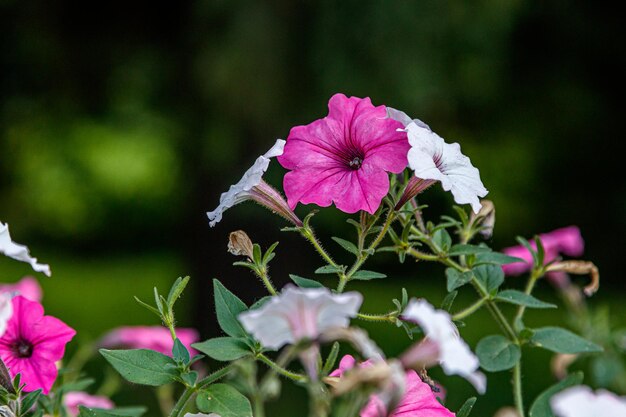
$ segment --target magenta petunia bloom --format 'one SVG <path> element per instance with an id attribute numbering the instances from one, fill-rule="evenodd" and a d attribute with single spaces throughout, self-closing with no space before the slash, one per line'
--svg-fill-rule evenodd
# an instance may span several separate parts
<path id="1" fill-rule="evenodd" d="M 90 408 L 107 409 L 112 409 L 115 405 L 109 398 L 102 396 L 91 395 L 84 392 L 75 391 L 73 392 L 68 392 L 63 398 L 63 403 L 70 416 L 77 416 L 79 413 L 79 406 L 82 406 Z"/>
<path id="2" fill-rule="evenodd" d="M 147 349 L 154 350 L 169 356 L 172 356 L 173 341 L 169 329 L 161 326 L 128 326 L 114 329 L 105 335 L 100 342 L 100 346 L 106 348 L 124 347 L 134 349 Z M 190 346 L 199 340 L 199 334 L 196 329 L 188 328 L 176 328 L 177 336 L 183 344 L 190 352 L 193 357 L 197 352 Z"/>
<path id="3" fill-rule="evenodd" d="M 562 254 L 572 257 L 578 257 L 582 255 L 584 251 L 584 242 L 579 228 L 575 226 L 569 226 L 539 235 L 541 241 L 544 248 L 544 263 L 552 262 Z M 533 261 L 532 256 L 528 250 L 523 246 L 519 246 L 509 247 L 502 250 L 505 254 L 523 259 L 525 261 L 508 264 L 502 266 L 505 274 L 515 276 L 532 270 Z M 548 272 L 547 277 L 557 286 L 564 284 L 568 281 L 567 275 L 563 272 Z M 536 245 L 533 239 L 529 243 L 533 249 L 536 249 Z"/>
<path id="4" fill-rule="evenodd" d="M 386 106 L 373 106 L 369 98 L 346 97 L 342 94 L 336 94 L 329 100 L 329 115 L 304 126 L 296 126 L 291 129 L 282 155 L 277 158 L 280 164 L 290 171 L 284 176 L 284 189 L 292 210 L 298 202 L 326 207 L 334 203 L 338 209 L 347 213 L 352 213 L 363 210 L 374 214 L 389 189 L 388 172 L 400 173 L 408 166 L 407 155 L 410 147 L 406 132 L 397 130 L 404 127 L 400 122 L 387 117 Z"/>
<path id="5" fill-rule="evenodd" d="M 438 401 L 437 397 L 429 385 L 423 382 L 414 370 L 408 370 L 405 374 L 405 391 L 399 403 L 389 416 L 392 417 L 411 417 L 415 416 L 426 417 L 454 417 L 454 413 L 451 412 Z M 388 415 L 384 402 L 376 395 L 372 395 L 369 401 L 366 405 L 360 412 L 360 417 L 382 417 Z M 339 368 L 329 375 L 340 378 L 342 374 L 355 366 L 357 361 L 351 356 L 346 354 L 340 362 Z M 361 367 L 372 366 L 372 361 L 367 361 L 357 365 Z"/>
<path id="6" fill-rule="evenodd" d="M 19 281 L 15 283 L 9 284 L 0 284 L 0 293 L 7 293 L 15 295 L 21 295 L 28 299 L 32 301 L 41 302 L 43 296 L 43 292 L 41 287 L 38 282 L 34 277 L 30 276 L 26 276 Z"/>
<path id="7" fill-rule="evenodd" d="M 56 379 L 58 371 L 55 363 L 63 358 L 66 344 L 72 339 L 76 332 L 60 320 L 51 316 L 44 316 L 44 309 L 40 303 L 28 300 L 22 296 L 17 296 L 12 300 L 13 308 L 13 315 L 8 323 L 6 331 L 0 339 L 0 357 L 5 363 L 12 377 L 20 373 L 22 383 L 26 384 L 25 391 L 32 391 L 42 388 L 44 395 L 49 392 Z"/>

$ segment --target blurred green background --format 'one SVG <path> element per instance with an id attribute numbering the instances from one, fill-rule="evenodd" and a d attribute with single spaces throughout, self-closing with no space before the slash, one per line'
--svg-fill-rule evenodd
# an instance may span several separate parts
<path id="1" fill-rule="evenodd" d="M 613 321 L 624 321 L 620 264 L 626 232 L 626 196 L 621 154 L 617 151 L 623 130 L 624 27 L 620 15 L 606 5 L 580 1 L 483 1 L 471 3 L 446 1 L 165 1 L 101 2 L 0 0 L 0 220 L 9 223 L 15 241 L 29 244 L 33 254 L 53 267 L 53 279 L 42 279 L 45 308 L 78 329 L 81 339 L 94 339 L 105 330 L 121 324 L 156 323 L 132 299 L 132 295 L 148 297 L 154 284 L 164 289 L 178 276 L 190 274 L 194 280 L 179 324 L 199 327 L 205 337 L 218 333 L 212 310 L 210 278 L 217 277 L 250 304 L 262 294 L 260 284 L 247 272 L 230 266 L 234 259 L 225 252 L 228 232 L 242 228 L 264 246 L 281 241 L 272 271 L 278 285 L 285 283 L 289 272 L 307 276 L 321 263 L 297 236 L 278 232 L 283 223 L 259 207 L 249 203 L 230 210 L 218 226 L 210 230 L 205 212 L 216 207 L 220 195 L 277 138 L 287 136 L 289 128 L 326 115 L 326 100 L 335 92 L 371 97 L 374 103 L 393 106 L 423 120 L 448 141 L 458 141 L 478 168 L 498 211 L 493 247 L 511 246 L 516 235 L 528 236 L 572 224 L 580 225 L 587 244 L 586 257 L 599 265 L 604 286 L 592 305 L 610 304 Z M 438 302 L 444 297 L 443 270 L 410 263 L 396 267 L 392 256 L 380 255 L 371 266 L 389 270 L 393 279 L 354 287 L 366 293 L 368 310 L 383 311 L 404 284 L 412 294 Z M 491 415 L 498 407 L 511 402 L 507 371 L 494 375 L 489 393 L 476 405 L 476 416 Z M 525 364 L 529 399 L 554 380 L 546 368 L 550 355 L 536 351 Z M 351 232 L 343 214 L 328 209 L 314 219 L 322 239 Z M 366 326 L 392 356 L 409 346 L 398 329 Z M 450 197 L 434 186 L 422 198 L 432 219 L 450 213 Z M 460 378 L 447 378 L 450 407 L 455 410 L 473 392 Z M 478 315 L 463 332 L 472 346 L 494 327 L 487 316 Z M 0 258 L 0 282 L 12 282 L 29 273 L 26 266 Z M 301 389 L 286 398 L 294 408 L 275 409 L 270 415 L 301 415 Z M 559 311 L 529 317 L 537 324 L 564 317 Z M 283 169 L 274 164 L 268 180 L 279 187 Z M 555 298 L 546 284 L 544 298 Z"/>

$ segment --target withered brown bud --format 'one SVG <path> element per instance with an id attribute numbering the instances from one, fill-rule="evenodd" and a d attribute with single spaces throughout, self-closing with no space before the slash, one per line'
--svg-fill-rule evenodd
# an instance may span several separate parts
<path id="1" fill-rule="evenodd" d="M 517 412 L 515 408 L 511 407 L 504 407 L 500 409 L 499 409 L 494 416 L 495 417 L 520 417 L 518 412 Z"/>
<path id="2" fill-rule="evenodd" d="M 253 259 L 253 243 L 245 232 L 241 230 L 230 232 L 228 246 L 228 252 L 236 256 L 245 256 L 250 259 Z"/>
<path id="3" fill-rule="evenodd" d="M 600 281 L 599 270 L 593 263 L 588 261 L 569 260 L 567 261 L 562 261 L 553 263 L 546 268 L 546 272 L 560 271 L 578 275 L 590 274 L 591 281 L 588 285 L 584 287 L 584 292 L 587 296 L 591 296 L 599 289 Z"/>
<path id="4" fill-rule="evenodd" d="M 565 378 L 568 374 L 568 368 L 579 356 L 575 354 L 557 354 L 552 358 L 550 366 L 553 375 L 560 380 Z"/>
<path id="5" fill-rule="evenodd" d="M 473 223 L 478 223 L 481 227 L 479 232 L 483 237 L 488 238 L 492 236 L 495 223 L 495 206 L 491 200 L 481 200 L 482 207 L 476 215 L 472 212 L 470 220 Z"/>

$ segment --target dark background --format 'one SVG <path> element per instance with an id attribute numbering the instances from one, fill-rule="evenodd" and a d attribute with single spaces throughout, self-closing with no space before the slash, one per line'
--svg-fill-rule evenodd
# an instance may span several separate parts
<path id="1" fill-rule="evenodd" d="M 132 295 L 149 296 L 153 284 L 165 289 L 177 276 L 190 274 L 193 279 L 180 324 L 198 326 L 206 336 L 218 333 L 212 314 L 210 278 L 217 277 L 249 303 L 263 294 L 260 284 L 247 272 L 230 266 L 235 259 L 225 252 L 228 232 L 242 228 L 264 247 L 281 240 L 272 271 L 278 285 L 287 282 L 287 273 L 308 274 L 322 263 L 297 236 L 279 232 L 284 222 L 250 203 L 231 209 L 219 225 L 210 230 L 205 212 L 216 207 L 220 195 L 278 138 L 286 137 L 290 127 L 325 116 L 327 99 L 336 92 L 371 97 L 374 103 L 395 107 L 423 120 L 448 141 L 458 141 L 477 167 L 498 209 L 494 248 L 512 245 L 516 235 L 527 236 L 572 224 L 580 226 L 587 245 L 585 257 L 599 265 L 603 282 L 598 304 L 624 290 L 620 268 L 624 247 L 626 199 L 621 153 L 625 59 L 623 15 L 604 4 L 578 1 L 485 1 L 469 3 L 438 1 L 304 1 L 97 2 L 0 0 L 0 219 L 10 224 L 14 240 L 29 244 L 34 255 L 51 264 L 55 277 L 44 282 L 46 308 L 77 328 L 84 338 L 94 338 L 113 325 L 155 322 L 132 301 Z M 442 270 L 411 264 L 395 267 L 392 256 L 381 256 L 372 262 L 398 279 L 362 286 L 374 311 L 386 309 L 402 283 L 415 295 L 443 298 Z M 323 240 L 351 232 L 343 214 L 327 209 L 313 220 Z M 450 212 L 450 197 L 434 186 L 422 197 L 431 219 Z M 27 266 L 1 261 L 0 281 L 11 282 L 28 272 Z M 489 413 L 511 399 L 497 390 L 479 404 L 478 412 Z M 449 394 L 453 409 L 472 391 L 456 381 L 461 394 Z M 283 170 L 275 163 L 267 178 L 279 188 Z M 531 394 L 552 382 L 549 375 L 536 375 Z M 383 345 L 389 329 L 370 329 Z M 392 355 L 408 345 L 388 343 Z M 480 325 L 473 340 L 484 334 Z M 341 250 L 330 241 L 329 250 Z"/>

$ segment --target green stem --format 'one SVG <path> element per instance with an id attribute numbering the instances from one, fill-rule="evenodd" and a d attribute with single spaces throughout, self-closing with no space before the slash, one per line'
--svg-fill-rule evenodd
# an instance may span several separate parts
<path id="1" fill-rule="evenodd" d="M 255 272 L 257 275 L 262 281 L 264 285 L 270 294 L 273 296 L 277 295 L 277 292 L 272 283 L 267 272 L 267 268 L 255 268 Z"/>
<path id="2" fill-rule="evenodd" d="M 524 411 L 522 390 L 521 373 L 521 360 L 516 363 L 513 369 L 513 386 L 515 407 L 516 407 L 519 417 L 524 417 Z"/>
<path id="3" fill-rule="evenodd" d="M 181 396 L 176 403 L 172 409 L 169 415 L 171 417 L 179 417 L 183 412 L 187 404 L 192 397 L 195 393 L 195 389 L 187 387 L 183 392 Z"/>
<path id="4" fill-rule="evenodd" d="M 263 397 L 257 393 L 253 396 L 252 400 L 253 406 L 253 416 L 256 417 L 264 417 L 265 413 Z"/>
<path id="5" fill-rule="evenodd" d="M 257 358 L 277 373 L 287 378 L 297 382 L 303 381 L 307 378 L 304 375 L 290 371 L 282 367 L 278 364 L 265 355 L 261 353 L 257 354 Z"/>
<path id="6" fill-rule="evenodd" d="M 300 229 L 300 231 L 302 236 L 309 241 L 320 255 L 328 264 L 340 270 L 340 267 L 332 258 L 321 245 L 314 233 L 313 229 L 310 227 L 304 227 Z"/>
<path id="7" fill-rule="evenodd" d="M 455 321 L 461 320 L 469 316 L 479 309 L 487 300 L 488 299 L 482 298 L 476 302 L 463 310 L 453 315 L 452 318 Z"/>
<path id="8" fill-rule="evenodd" d="M 383 314 L 376 314 L 358 313 L 356 317 L 363 320 L 375 322 L 388 322 L 395 323 L 396 319 L 397 311 L 394 311 L 389 313 Z"/>
<path id="9" fill-rule="evenodd" d="M 196 384 L 196 390 L 202 389 L 211 384 L 217 380 L 225 376 L 233 370 L 233 366 L 234 365 L 230 364 L 210 374 L 204 378 Z"/>
<path id="10" fill-rule="evenodd" d="M 543 275 L 542 272 L 535 269 L 533 269 L 526 286 L 525 290 L 525 294 L 529 295 L 531 294 L 538 279 Z M 525 312 L 526 306 L 520 305 L 515 316 L 514 323 L 518 322 L 522 319 Z"/>
<path id="11" fill-rule="evenodd" d="M 371 252 L 375 250 L 384 238 L 396 217 L 396 212 L 390 209 L 382 228 L 375 238 L 370 244 L 366 251 L 361 251 L 359 256 L 347 273 L 340 277 L 340 281 L 337 288 L 337 292 L 340 293 L 345 289 L 345 285 L 349 282 L 352 277 L 369 257 Z"/>

